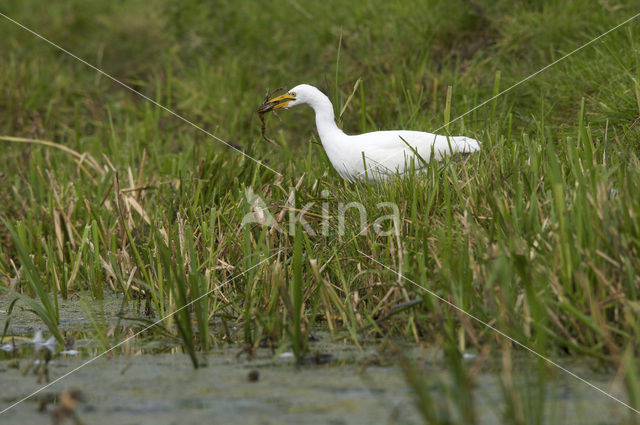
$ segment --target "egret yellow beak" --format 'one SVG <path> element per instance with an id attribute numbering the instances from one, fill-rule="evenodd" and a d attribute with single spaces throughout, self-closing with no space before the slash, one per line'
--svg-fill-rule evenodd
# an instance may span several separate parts
<path id="1" fill-rule="evenodd" d="M 267 102 L 268 104 L 273 105 L 270 109 L 275 110 L 275 109 L 279 109 L 287 106 L 291 101 L 295 100 L 295 96 L 293 96 L 289 94 L 285 94 L 271 99 Z"/>

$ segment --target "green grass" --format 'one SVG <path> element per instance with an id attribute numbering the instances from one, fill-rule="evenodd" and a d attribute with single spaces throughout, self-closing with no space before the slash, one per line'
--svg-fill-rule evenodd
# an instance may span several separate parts
<path id="1" fill-rule="evenodd" d="M 283 2 L 267 5 L 257 1 L 212 5 L 196 1 L 62 2 L 41 6 L 32 1 L 9 0 L 0 10 L 221 138 L 243 146 L 247 152 L 283 174 L 279 177 L 5 20 L 0 25 L 0 147 L 0 291 L 24 297 L 59 340 L 56 300 L 78 294 L 99 300 L 104 292 L 116 292 L 131 300 L 145 297 L 157 319 L 210 292 L 163 324 L 181 339 L 196 366 L 197 352 L 229 341 L 256 347 L 265 342 L 304 358 L 310 328 L 320 325 L 359 344 L 373 336 L 430 344 L 443 337 L 448 356 L 469 349 L 505 353 L 505 343 L 495 333 L 457 313 L 359 253 L 370 255 L 550 358 L 581 356 L 624 375 L 630 405 L 640 407 L 637 373 L 640 277 L 640 125 L 640 25 L 636 20 L 445 128 L 448 133 L 473 136 L 483 141 L 483 153 L 461 160 L 429 165 L 426 173 L 371 186 L 342 182 L 318 144 L 311 110 L 295 110 L 268 117 L 267 132 L 283 145 L 280 150 L 262 141 L 255 109 L 268 89 L 310 82 L 329 95 L 347 133 L 398 128 L 432 131 L 638 12 L 633 2 L 477 1 L 419 2 Z M 349 209 L 344 224 L 336 218 L 339 208 L 355 200 L 367 207 L 369 224 L 390 211 L 379 203 L 397 203 L 400 214 L 399 230 L 384 236 L 359 231 L 356 209 Z M 256 224 L 242 227 L 248 187 L 261 197 L 286 233 Z M 318 235 L 288 234 L 288 188 L 296 186 L 296 207 L 314 202 L 307 219 Z M 504 415 L 509 422 L 541 421 L 515 401 Z M 452 362 L 456 386 L 468 381 L 464 364 Z M 222 283 L 275 253 L 275 257 L 229 283 Z M 320 232 L 322 209 L 329 209 L 328 233 Z M 527 401 L 534 412 L 542 401 L 533 390 Z M 398 304 L 422 298 L 410 308 L 394 310 Z M 17 274 L 22 284 L 5 291 Z M 469 397 L 462 387 L 451 393 Z M 64 150 L 35 140 L 55 142 Z M 243 332 L 228 332 L 231 324 Z"/>

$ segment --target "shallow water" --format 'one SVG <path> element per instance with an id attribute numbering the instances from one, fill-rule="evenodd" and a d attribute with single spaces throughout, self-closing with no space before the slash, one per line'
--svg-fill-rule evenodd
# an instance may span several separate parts
<path id="1" fill-rule="evenodd" d="M 101 357 L 0 416 L 1 424 L 51 424 L 50 414 L 37 412 L 40 399 L 72 387 L 81 390 L 85 396 L 76 409 L 78 416 L 86 424 L 197 424 L 204 423 L 237 424 L 372 424 L 376 423 L 407 424 L 423 423 L 414 404 L 412 391 L 392 358 L 373 345 L 359 348 L 345 341 L 332 341 L 327 334 L 320 333 L 321 341 L 311 343 L 311 350 L 331 354 L 333 361 L 324 365 L 293 366 L 291 357 L 274 355 L 270 350 L 261 349 L 253 359 L 237 355 L 241 347 L 235 346 L 215 349 L 199 358 L 208 366 L 194 370 L 188 357 L 180 352 L 160 354 L 137 354 Z M 582 424 L 616 424 L 630 418 L 629 410 L 561 371 L 554 371 L 549 378 L 545 392 L 545 423 Z M 474 402 L 479 424 L 495 424 L 504 423 L 505 397 L 501 388 L 498 362 L 489 362 L 474 378 Z M 0 411 L 42 387 L 32 372 L 24 376 L 12 365 L 13 359 L 0 360 Z M 406 347 L 406 355 L 423 363 L 426 358 L 432 359 L 425 368 L 429 378 L 450 383 L 449 372 L 438 359 L 438 354 L 418 347 Z M 565 366 L 602 388 L 619 395 L 622 389 L 618 385 L 610 386 L 612 376 L 595 374 L 575 361 Z M 89 357 L 56 356 L 49 365 L 50 379 L 54 380 L 87 361 Z M 520 381 L 516 388 L 525 394 L 530 389 L 526 381 L 534 365 L 529 356 L 521 354 L 515 363 Z M 32 319 L 21 320 L 29 312 L 20 312 L 14 315 L 10 329 L 14 335 L 18 329 L 31 335 L 38 326 Z M 87 323 L 80 308 L 72 320 L 68 316 L 62 327 L 69 330 Z M 433 396 L 443 410 L 447 403 L 438 386 L 433 386 Z M 29 361 L 29 355 L 19 356 L 20 369 Z M 259 376 L 256 382 L 250 382 L 248 374 L 256 370 Z M 4 307 L 0 303 L 0 323 L 4 322 Z"/>
<path id="2" fill-rule="evenodd" d="M 103 311 L 106 324 L 114 324 L 120 319 L 119 314 L 123 316 L 140 316 L 139 310 L 143 309 L 138 301 L 133 301 L 123 305 L 121 296 L 107 296 L 101 301 L 87 301 L 95 316 L 103 317 L 98 312 Z M 90 324 L 90 320 L 82 306 L 81 300 L 76 297 L 66 301 L 59 298 L 58 303 L 60 320 L 59 328 L 64 331 L 69 331 L 85 329 Z M 19 300 L 13 308 L 9 327 L 10 331 L 7 335 L 31 335 L 38 330 L 47 331 L 46 327 L 35 313 L 29 311 L 27 305 Z M 0 336 L 5 322 L 10 304 L 14 297 L 0 293 Z"/>

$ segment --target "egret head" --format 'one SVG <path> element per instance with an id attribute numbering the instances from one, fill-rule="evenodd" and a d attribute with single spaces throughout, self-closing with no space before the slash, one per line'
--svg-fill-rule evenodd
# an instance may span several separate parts
<path id="1" fill-rule="evenodd" d="M 290 90 L 285 94 L 268 100 L 266 104 L 273 105 L 270 110 L 280 109 L 281 108 L 288 109 L 292 107 L 304 104 L 308 104 L 315 91 L 318 89 L 306 84 L 301 84 Z"/>

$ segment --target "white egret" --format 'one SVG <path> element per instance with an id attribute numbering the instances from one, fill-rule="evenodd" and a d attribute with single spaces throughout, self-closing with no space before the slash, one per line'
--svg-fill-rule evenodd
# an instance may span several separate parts
<path id="1" fill-rule="evenodd" d="M 358 179 L 383 180 L 394 174 L 403 174 L 410 170 L 412 161 L 416 169 L 420 169 L 432 156 L 438 161 L 450 154 L 474 152 L 480 150 L 480 143 L 475 139 L 459 136 L 451 137 L 416 131 L 400 130 L 370 132 L 358 135 L 347 135 L 336 125 L 332 101 L 317 88 L 306 84 L 302 84 L 295 87 L 286 94 L 267 100 L 258 111 L 262 113 L 281 108 L 287 109 L 300 105 L 309 105 L 315 112 L 317 129 L 320 139 L 330 161 L 338 173 L 345 179 L 351 181 Z"/>

